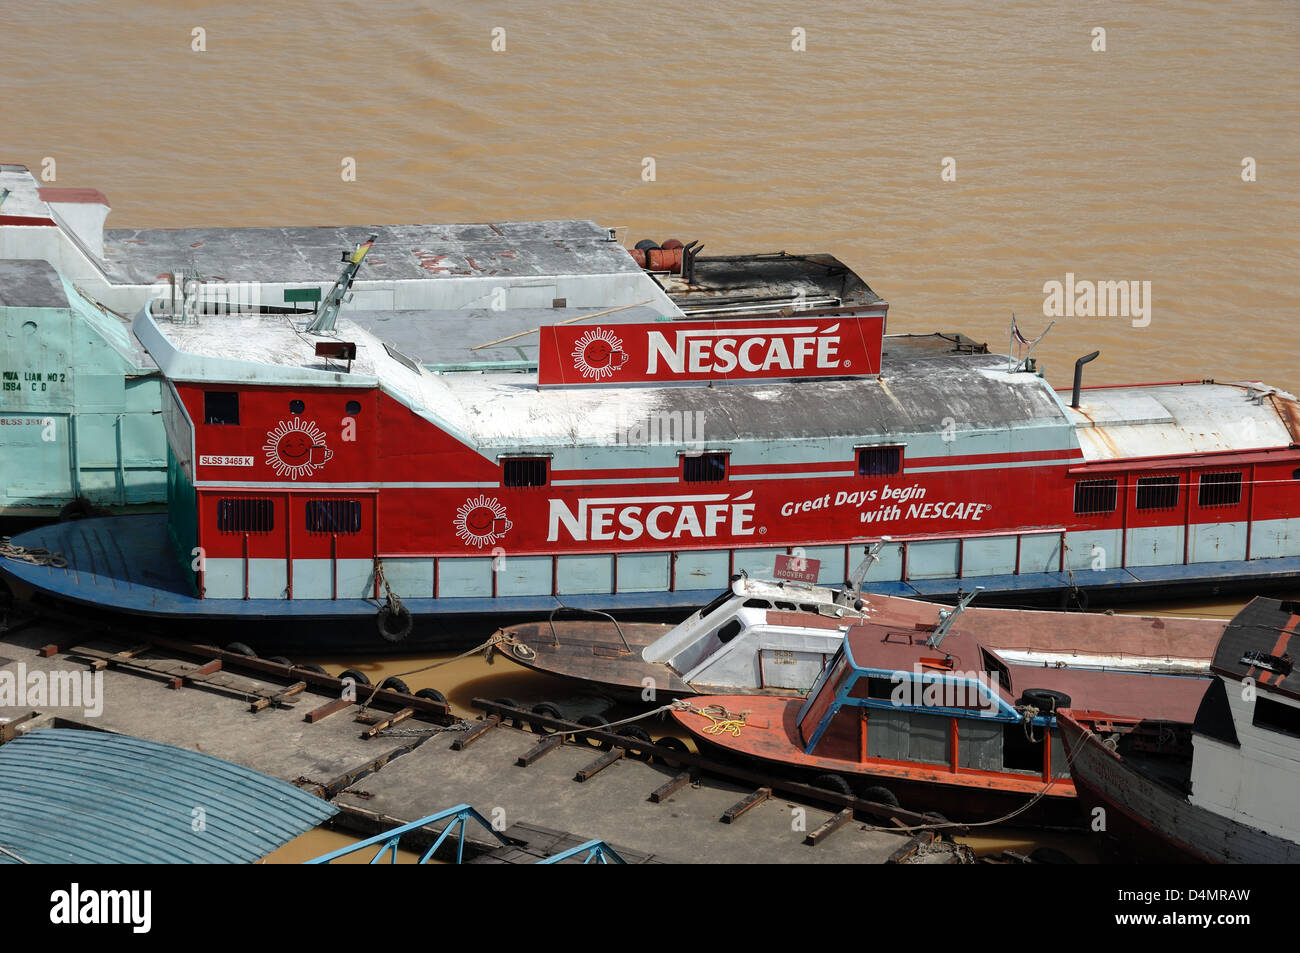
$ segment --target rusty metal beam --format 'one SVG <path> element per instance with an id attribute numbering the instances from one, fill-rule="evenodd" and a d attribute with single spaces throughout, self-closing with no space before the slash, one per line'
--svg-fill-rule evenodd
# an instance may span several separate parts
<path id="1" fill-rule="evenodd" d="M 853 811 L 845 808 L 827 820 L 814 831 L 807 834 L 804 840 L 805 845 L 814 846 L 826 839 L 832 834 L 853 820 Z"/>
<path id="2" fill-rule="evenodd" d="M 360 737 L 368 739 L 374 737 L 384 730 L 413 716 L 416 712 L 411 708 L 406 708 L 381 721 L 377 722 L 362 732 Z"/>
<path id="3" fill-rule="evenodd" d="M 770 798 L 772 794 L 772 789 L 768 787 L 761 787 L 747 796 L 725 811 L 720 818 L 720 822 L 731 824 L 748 811 Z"/>
<path id="4" fill-rule="evenodd" d="M 574 780 L 580 782 L 585 782 L 598 773 L 624 757 L 624 749 L 615 747 L 587 766 L 579 770 L 575 775 Z"/>
<path id="5" fill-rule="evenodd" d="M 310 723 L 314 723 L 318 722 L 326 717 L 355 704 L 355 701 L 341 698 L 330 702 L 313 710 L 305 715 L 305 720 Z"/>
<path id="6" fill-rule="evenodd" d="M 463 750 L 483 735 L 501 724 L 501 717 L 496 714 L 489 714 L 482 724 L 472 728 L 459 738 L 452 742 L 451 749 L 456 750 Z"/>
<path id="7" fill-rule="evenodd" d="M 519 766 L 526 767 L 532 764 L 548 753 L 563 745 L 563 735 L 555 734 L 546 737 L 524 754 L 519 756 L 516 763 Z"/>
<path id="8" fill-rule="evenodd" d="M 682 772 L 669 781 L 662 785 L 649 795 L 649 800 L 654 803 L 660 803 L 691 782 L 691 776 L 690 772 Z"/>

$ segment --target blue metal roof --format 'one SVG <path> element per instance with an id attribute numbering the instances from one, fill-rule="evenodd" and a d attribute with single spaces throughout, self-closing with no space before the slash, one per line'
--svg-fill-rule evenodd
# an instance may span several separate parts
<path id="1" fill-rule="evenodd" d="M 26 734 L 0 747 L 0 862 L 16 863 L 14 855 L 30 863 L 245 863 L 255 861 L 336 814 L 338 808 L 283 781 L 218 758 L 161 743 L 92 730 L 50 728 Z"/>

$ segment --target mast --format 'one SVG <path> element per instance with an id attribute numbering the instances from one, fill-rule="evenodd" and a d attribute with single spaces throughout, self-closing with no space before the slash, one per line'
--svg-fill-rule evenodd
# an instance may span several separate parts
<path id="1" fill-rule="evenodd" d="M 377 239 L 377 235 L 371 235 L 366 242 L 357 245 L 352 253 L 342 252 L 341 260 L 345 265 L 340 276 L 326 296 L 316 317 L 307 328 L 309 333 L 326 334 L 333 332 L 339 310 L 346 297 L 358 271 L 367 254 Z"/>
<path id="2" fill-rule="evenodd" d="M 864 550 L 864 558 L 854 570 L 844 587 L 836 597 L 835 602 L 841 605 L 850 605 L 858 595 L 860 588 L 871 565 L 880 559 L 879 555 L 884 545 L 892 541 L 891 536 L 882 536 L 875 544 Z"/>
<path id="3" fill-rule="evenodd" d="M 951 609 L 939 609 L 940 622 L 925 644 L 928 647 L 937 648 L 950 630 L 953 623 L 984 587 L 978 585 L 973 592 L 960 598 L 956 606 Z"/>

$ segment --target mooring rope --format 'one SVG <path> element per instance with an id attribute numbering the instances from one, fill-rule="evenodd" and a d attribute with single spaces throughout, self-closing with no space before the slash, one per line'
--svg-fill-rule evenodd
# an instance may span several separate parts
<path id="1" fill-rule="evenodd" d="M 55 568 L 67 568 L 69 561 L 60 553 L 53 553 L 46 549 L 39 547 L 26 547 L 12 543 L 10 537 L 0 537 L 0 556 L 37 565 L 49 566 Z"/>
<path id="2" fill-rule="evenodd" d="M 455 656 L 432 663 L 413 670 L 386 677 L 404 679 L 410 676 L 432 670 L 482 652 L 486 658 L 490 656 L 495 646 L 499 644 L 512 646 L 520 644 L 516 636 L 506 633 L 503 629 L 499 629 L 484 642 Z M 361 707 L 362 711 L 366 710 L 375 695 L 379 690 L 379 685 L 376 685 Z"/>
<path id="3" fill-rule="evenodd" d="M 712 723 L 701 730 L 705 733 L 714 735 L 729 734 L 739 738 L 742 728 L 747 726 L 746 718 L 752 711 L 748 710 L 740 712 L 732 712 L 719 705 L 710 705 L 703 708 L 697 708 L 688 701 L 680 700 L 677 710 L 688 711 L 702 716 L 709 719 Z"/>

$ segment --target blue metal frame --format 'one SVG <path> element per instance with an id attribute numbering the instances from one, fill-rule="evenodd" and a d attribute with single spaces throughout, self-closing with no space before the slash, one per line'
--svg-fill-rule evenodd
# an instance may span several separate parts
<path id="1" fill-rule="evenodd" d="M 555 864 L 586 851 L 587 855 L 583 861 L 583 865 L 595 862 L 603 864 L 615 863 L 622 864 L 628 863 L 616 851 L 603 841 L 596 839 L 536 862 L 540 864 Z"/>
<path id="2" fill-rule="evenodd" d="M 846 639 L 810 691 L 796 719 L 800 725 L 820 692 L 836 670 L 841 657 L 846 661 L 849 671 L 843 679 L 833 700 L 812 733 L 804 749 L 804 754 L 811 754 L 834 717 L 845 706 L 889 709 L 960 718 L 1015 723 L 1025 721 L 1024 716 L 1004 699 L 991 693 L 977 682 L 939 672 L 922 674 L 918 679 L 913 672 L 860 667 L 853 657 L 850 642 Z M 970 710 L 935 706 L 898 705 L 881 700 L 849 697 L 853 687 L 859 679 L 869 677 L 888 678 L 896 684 L 909 683 L 919 686 L 932 683 L 971 686 L 982 696 L 987 695 L 998 705 L 997 715 L 973 715 Z M 1035 726 L 1053 728 L 1057 725 L 1054 714 L 1036 716 L 1029 721 Z"/>
<path id="3" fill-rule="evenodd" d="M 377 865 L 386 854 L 390 854 L 390 863 L 396 863 L 399 842 L 403 834 L 449 818 L 451 819 L 430 848 L 420 857 L 419 864 L 427 864 L 454 829 L 458 829 L 458 837 L 456 863 L 462 863 L 466 831 L 470 820 L 476 821 L 505 846 L 510 846 L 511 842 L 498 832 L 486 818 L 468 804 L 461 804 L 438 813 L 382 833 L 307 861 L 306 864 L 327 864 L 336 859 L 377 844 L 382 846 L 368 863 Z"/>

